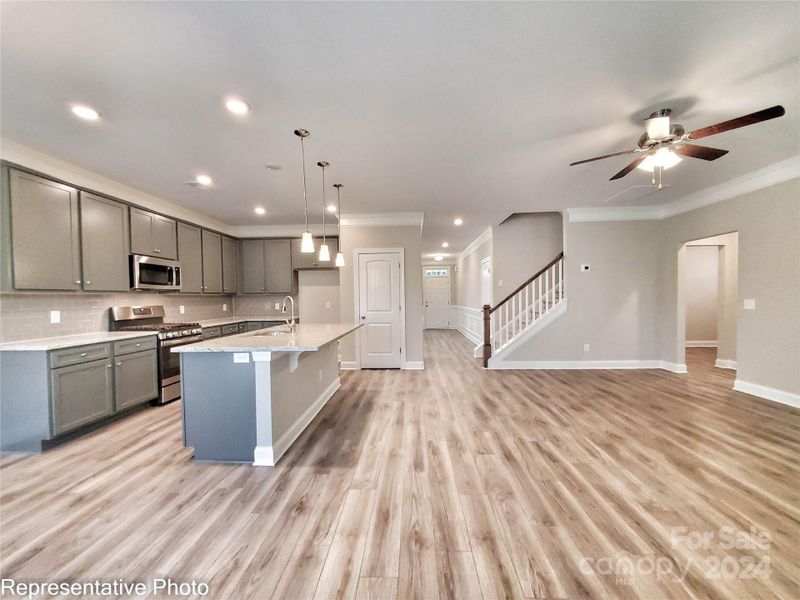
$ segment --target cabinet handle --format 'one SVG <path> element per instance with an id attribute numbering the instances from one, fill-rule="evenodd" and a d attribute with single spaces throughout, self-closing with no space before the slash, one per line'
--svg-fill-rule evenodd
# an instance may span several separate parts
<path id="1" fill-rule="evenodd" d="M 107 366 L 106 364 L 107 368 L 112 368 L 113 365 L 112 364 L 108 364 Z"/>
<path id="2" fill-rule="evenodd" d="M 85 281 L 85 285 L 91 285 L 91 281 L 87 281 L 89 280 Z"/>
<path id="3" fill-rule="evenodd" d="M 137 343 L 136 342 L 135 347 L 137 347 L 141 346 L 141 343 Z"/>
<path id="4" fill-rule="evenodd" d="M 116 362 L 117 367 L 118 366 L 121 366 L 122 364 L 122 362 Z"/>
<path id="5" fill-rule="evenodd" d="M 87 356 L 87 352 L 83 352 L 79 355 L 82 357 L 86 357 Z"/>
<path id="6" fill-rule="evenodd" d="M 81 280 L 75 280 L 75 284 L 78 284 L 78 286 L 81 282 Z"/>

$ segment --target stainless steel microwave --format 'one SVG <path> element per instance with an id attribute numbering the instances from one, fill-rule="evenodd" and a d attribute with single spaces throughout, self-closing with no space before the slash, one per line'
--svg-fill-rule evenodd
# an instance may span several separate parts
<path id="1" fill-rule="evenodd" d="M 181 270 L 179 261 L 158 258 L 134 254 L 130 256 L 130 270 L 131 288 L 135 290 L 164 290 L 179 291 L 181 287 Z"/>

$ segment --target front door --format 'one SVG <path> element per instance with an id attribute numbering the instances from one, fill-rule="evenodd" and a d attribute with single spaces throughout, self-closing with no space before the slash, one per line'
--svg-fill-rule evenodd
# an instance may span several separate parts
<path id="1" fill-rule="evenodd" d="M 450 284 L 447 269 L 438 269 L 426 268 L 424 275 L 425 313 L 425 327 L 429 329 L 443 329 L 449 327 L 449 290 Z"/>
<path id="2" fill-rule="evenodd" d="M 360 330 L 360 360 L 362 368 L 401 368 L 401 330 L 400 261 L 398 252 L 359 254 L 358 266 L 359 280 L 359 316 L 364 326 Z"/>

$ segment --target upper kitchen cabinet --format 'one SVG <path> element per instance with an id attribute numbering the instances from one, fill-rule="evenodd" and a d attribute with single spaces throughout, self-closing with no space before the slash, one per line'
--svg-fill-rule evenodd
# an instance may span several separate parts
<path id="1" fill-rule="evenodd" d="M 130 236 L 132 253 L 168 259 L 177 259 L 176 221 L 151 212 L 131 207 L 130 212 Z"/>
<path id="2" fill-rule="evenodd" d="M 80 192 L 80 212 L 83 278 L 83 289 L 93 291 L 128 291 L 130 287 L 128 258 L 129 248 L 128 206 L 112 200 L 87 193 Z"/>
<path id="3" fill-rule="evenodd" d="M 202 251 L 203 293 L 221 293 L 223 285 L 222 280 L 222 254 L 221 235 L 206 230 L 202 230 Z"/>
<path id="4" fill-rule="evenodd" d="M 318 260 L 319 252 L 319 248 L 322 243 L 322 238 L 315 237 L 314 242 L 315 252 L 306 254 L 301 252 L 301 239 L 292 239 L 292 268 L 297 270 L 302 269 L 329 268 L 335 268 L 334 262 L 336 254 L 338 251 L 338 239 L 329 237 L 325 238 L 329 249 L 331 261 L 327 262 L 321 262 Z"/>
<path id="5" fill-rule="evenodd" d="M 240 293 L 262 293 L 291 293 L 293 289 L 292 257 L 290 240 L 242 240 L 241 247 L 242 283 L 240 287 Z"/>
<path id="6" fill-rule="evenodd" d="M 4 285 L 12 286 L 16 289 L 69 290 L 81 290 L 79 199 L 78 191 L 74 188 L 13 169 L 8 169 L 7 189 L 4 185 L 3 222 Z"/>
<path id="7" fill-rule="evenodd" d="M 266 288 L 267 293 L 291 293 L 293 289 L 292 256 L 290 240 L 265 240 L 264 244 Z"/>
<path id="8" fill-rule="evenodd" d="M 184 223 L 177 223 L 178 258 L 181 268 L 181 293 L 201 293 L 203 284 L 202 250 L 201 233 L 200 228 Z"/>
<path id="9" fill-rule="evenodd" d="M 236 241 L 228 237 L 222 237 L 222 279 L 223 293 L 230 294 L 237 293 L 238 289 L 238 275 L 236 255 Z"/>

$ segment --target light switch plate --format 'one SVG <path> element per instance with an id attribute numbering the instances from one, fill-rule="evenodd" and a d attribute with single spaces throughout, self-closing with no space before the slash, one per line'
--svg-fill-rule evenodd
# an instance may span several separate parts
<path id="1" fill-rule="evenodd" d="M 274 309 L 276 310 L 280 310 L 281 306 L 279 302 L 275 302 L 274 305 Z"/>
<path id="2" fill-rule="evenodd" d="M 51 310 L 50 313 L 50 323 L 53 324 L 57 324 L 61 322 L 60 311 L 58 310 Z"/>
<path id="3" fill-rule="evenodd" d="M 756 306 L 756 300 L 751 298 L 745 298 L 743 301 L 743 308 L 746 310 L 755 310 Z"/>
<path id="4" fill-rule="evenodd" d="M 583 345 L 583 348 L 584 352 L 589 352 L 590 350 L 590 344 L 587 343 Z"/>
<path id="5" fill-rule="evenodd" d="M 326 301 L 325 303 L 325 307 L 326 309 L 330 309 L 331 307 L 331 303 L 330 301 Z"/>
<path id="6" fill-rule="evenodd" d="M 226 303 L 223 303 L 222 308 L 223 312 L 227 312 L 228 308 Z"/>
<path id="7" fill-rule="evenodd" d="M 185 314 L 185 306 L 183 305 L 179 305 L 179 313 L 181 314 Z"/>
<path id="8" fill-rule="evenodd" d="M 250 363 L 250 353 L 233 353 L 233 363 Z"/>
<path id="9" fill-rule="evenodd" d="M 499 281 L 498 279 L 498 287 L 504 287 L 504 280 L 500 279 Z"/>

